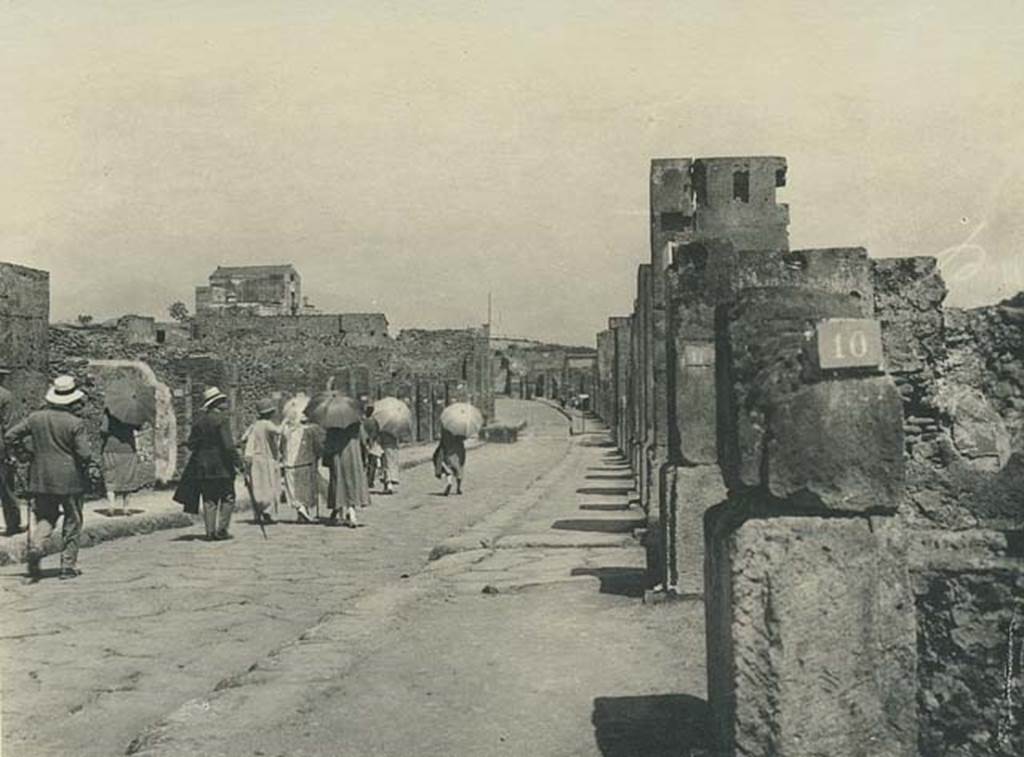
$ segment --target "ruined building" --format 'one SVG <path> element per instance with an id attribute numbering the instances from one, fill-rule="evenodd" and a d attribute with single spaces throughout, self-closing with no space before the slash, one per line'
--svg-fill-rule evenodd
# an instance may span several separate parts
<path id="1" fill-rule="evenodd" d="M 381 313 L 308 314 L 290 312 L 300 295 L 300 278 L 292 266 L 217 269 L 207 289 L 220 288 L 220 293 L 202 295 L 233 306 L 209 309 L 201 307 L 189 323 L 164 323 L 147 316 L 127 315 L 97 324 L 49 324 L 49 275 L 45 272 L 0 262 L 0 364 L 14 370 L 6 383 L 13 390 L 15 420 L 38 405 L 52 376 L 72 373 L 88 395 L 83 412 L 93 444 L 98 448 L 104 394 L 112 382 L 126 380 L 151 387 L 157 399 L 156 421 L 139 434 L 139 452 L 151 480 L 163 484 L 176 478 L 186 456 L 185 443 L 205 388 L 215 384 L 229 395 L 237 429 L 243 429 L 254 416 L 257 401 L 269 397 L 282 401 L 300 391 L 309 394 L 331 385 L 355 397 L 369 400 L 388 395 L 404 399 L 413 411 L 414 421 L 409 441 L 427 442 L 440 435 L 439 414 L 450 401 L 470 401 L 490 420 L 494 417 L 493 379 L 488 327 L 438 330 L 407 329 L 392 338 L 386 316 Z"/>
<path id="2" fill-rule="evenodd" d="M 651 166 L 651 258 L 637 270 L 635 307 L 629 315 L 612 317 L 597 338 L 596 410 L 611 426 L 613 442 L 633 468 L 647 519 L 648 597 L 703 602 L 706 621 L 709 754 L 774 757 L 809 754 L 1007 757 L 1024 753 L 1024 406 L 1024 293 L 992 307 L 964 311 L 943 307 L 946 290 L 934 258 L 871 259 L 862 247 L 789 250 L 787 208 L 774 197 L 787 178 L 783 158 L 656 159 Z"/>
<path id="3" fill-rule="evenodd" d="M 522 399 L 539 398 L 566 401 L 581 394 L 591 395 L 596 377 L 596 354 L 593 348 L 545 343 L 529 339 L 506 337 L 493 337 L 491 343 L 495 392 Z"/>
<path id="4" fill-rule="evenodd" d="M 195 293 L 195 313 L 207 314 L 228 311 L 240 311 L 262 316 L 299 315 L 303 310 L 304 303 L 301 293 L 301 277 L 292 264 L 283 265 L 243 266 L 234 267 L 220 266 L 210 275 L 208 285 L 197 287 Z"/>

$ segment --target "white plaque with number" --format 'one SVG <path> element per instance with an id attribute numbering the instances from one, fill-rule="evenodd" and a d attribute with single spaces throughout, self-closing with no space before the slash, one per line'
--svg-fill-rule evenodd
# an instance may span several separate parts
<path id="1" fill-rule="evenodd" d="M 848 368 L 881 368 L 883 355 L 880 326 L 879 322 L 873 319 L 836 318 L 821 320 L 816 326 L 816 344 L 819 367 L 824 370 L 830 370 Z"/>

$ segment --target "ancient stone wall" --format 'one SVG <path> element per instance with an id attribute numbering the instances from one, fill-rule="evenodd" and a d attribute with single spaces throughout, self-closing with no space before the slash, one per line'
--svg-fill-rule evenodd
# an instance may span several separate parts
<path id="1" fill-rule="evenodd" d="M 48 382 L 48 346 L 47 333 L 49 314 L 49 274 L 44 271 L 0 262 L 0 363 L 13 371 L 6 381 L 6 386 L 13 394 L 12 417 L 16 420 L 37 406 Z"/>
<path id="2" fill-rule="evenodd" d="M 386 335 L 386 320 L 375 315 L 313 316 L 241 316 L 236 314 L 204 317 L 195 320 L 194 338 L 186 343 L 160 343 L 146 338 L 135 319 L 90 327 L 55 326 L 49 329 L 50 361 L 47 372 L 75 374 L 92 397 L 84 411 L 94 446 L 98 449 L 103 390 L 111 378 L 111 368 L 100 365 L 105 361 L 141 361 L 170 392 L 178 450 L 176 469 L 180 470 L 186 456 L 184 445 L 204 389 L 215 384 L 230 396 L 235 429 L 238 434 L 255 418 L 255 403 L 268 396 L 280 402 L 301 391 L 309 395 L 330 385 L 358 397 L 398 396 L 409 404 L 415 415 L 413 438 L 426 441 L 440 435 L 439 414 L 448 401 L 472 401 L 491 419 L 494 411 L 487 330 L 409 330 L 392 339 Z M 147 429 L 140 439 L 143 454 L 156 480 L 165 480 L 157 465 L 161 455 L 156 439 L 166 439 L 169 420 L 159 428 Z"/>

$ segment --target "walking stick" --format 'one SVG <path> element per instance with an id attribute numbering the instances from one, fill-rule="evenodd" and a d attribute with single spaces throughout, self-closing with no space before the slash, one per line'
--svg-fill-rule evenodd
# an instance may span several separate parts
<path id="1" fill-rule="evenodd" d="M 246 488 L 251 500 L 252 509 L 256 520 L 261 530 L 264 539 L 268 538 L 266 530 L 262 518 L 262 514 L 258 509 L 257 501 L 255 497 L 254 490 L 251 480 L 248 474 L 243 471 L 243 478 Z"/>

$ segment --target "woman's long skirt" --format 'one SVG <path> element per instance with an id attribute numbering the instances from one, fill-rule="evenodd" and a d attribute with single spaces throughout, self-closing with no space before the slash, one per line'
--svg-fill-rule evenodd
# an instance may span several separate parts
<path id="1" fill-rule="evenodd" d="M 133 451 L 104 451 L 102 456 L 103 474 L 107 489 L 118 494 L 122 494 L 136 492 L 147 484 L 145 472 L 138 454 Z"/>
<path id="2" fill-rule="evenodd" d="M 370 494 L 358 436 L 347 441 L 341 450 L 330 458 L 330 476 L 327 499 L 328 509 L 335 510 L 365 507 L 370 504 Z"/>
<path id="3" fill-rule="evenodd" d="M 383 452 L 384 471 L 387 478 L 388 483 L 394 485 L 399 483 L 400 460 L 398 440 L 391 435 L 382 433 L 380 437 L 380 442 Z"/>
<path id="4" fill-rule="evenodd" d="M 253 493 L 256 501 L 255 503 L 261 510 L 265 511 L 276 506 L 280 499 L 282 491 L 279 464 L 273 457 L 259 455 L 251 458 L 250 474 Z"/>
<path id="5" fill-rule="evenodd" d="M 309 508 L 315 508 L 319 499 L 319 492 L 317 467 L 315 463 L 305 465 L 285 468 L 285 477 L 288 489 L 287 490 L 293 506 L 303 505 Z"/>

